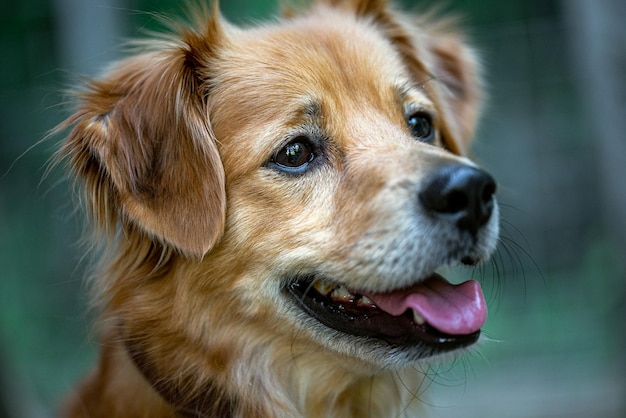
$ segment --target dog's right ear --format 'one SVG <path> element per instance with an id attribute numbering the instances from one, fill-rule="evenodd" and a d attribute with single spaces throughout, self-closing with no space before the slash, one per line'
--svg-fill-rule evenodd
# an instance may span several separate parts
<path id="1" fill-rule="evenodd" d="M 115 235 L 119 226 L 135 226 L 145 233 L 189 256 L 201 257 L 213 247 L 223 233 L 226 201 L 224 172 L 210 123 L 207 107 L 206 72 L 203 66 L 210 59 L 211 49 L 221 41 L 222 33 L 218 18 L 214 16 L 202 34 L 192 33 L 183 34 L 182 41 L 158 43 L 146 52 L 120 62 L 103 79 L 89 83 L 86 91 L 79 95 L 78 111 L 62 124 L 61 128 L 73 127 L 60 152 L 60 158 L 67 159 L 76 178 L 82 181 L 95 224 Z"/>

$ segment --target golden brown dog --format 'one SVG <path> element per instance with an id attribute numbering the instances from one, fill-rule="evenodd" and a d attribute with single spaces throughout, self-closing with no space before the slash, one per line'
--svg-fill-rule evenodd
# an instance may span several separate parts
<path id="1" fill-rule="evenodd" d="M 475 265 L 489 258 L 498 237 L 498 219 L 494 180 L 464 157 L 474 129 L 480 93 L 475 58 L 457 33 L 444 23 L 399 14 L 384 0 L 318 0 L 304 11 L 290 13 L 278 22 L 244 30 L 225 22 L 216 10 L 196 13 L 195 26 L 179 28 L 174 35 L 146 42 L 143 51 L 121 62 L 79 94 L 77 111 L 60 128 L 73 128 L 60 152 L 85 191 L 85 200 L 104 248 L 92 283 L 102 316 L 101 356 L 97 368 L 68 399 L 66 417 L 378 417 L 419 416 L 421 408 L 415 393 L 424 377 L 419 371 L 419 363 L 461 350 L 477 341 L 487 313 L 479 283 L 470 280 L 456 287 L 434 272 L 453 263 Z"/>

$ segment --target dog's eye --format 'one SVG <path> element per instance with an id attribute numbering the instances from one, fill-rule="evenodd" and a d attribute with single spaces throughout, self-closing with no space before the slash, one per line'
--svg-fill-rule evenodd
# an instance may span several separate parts
<path id="1" fill-rule="evenodd" d="M 417 112 L 412 114 L 407 118 L 407 124 L 410 131 L 413 137 L 418 140 L 422 142 L 429 143 L 433 143 L 435 136 L 435 130 L 432 123 L 432 118 L 429 114 L 422 111 Z"/>
<path id="2" fill-rule="evenodd" d="M 314 156 L 309 141 L 305 138 L 297 138 L 285 146 L 273 157 L 272 162 L 285 171 L 300 171 L 306 168 L 307 165 L 313 160 Z"/>

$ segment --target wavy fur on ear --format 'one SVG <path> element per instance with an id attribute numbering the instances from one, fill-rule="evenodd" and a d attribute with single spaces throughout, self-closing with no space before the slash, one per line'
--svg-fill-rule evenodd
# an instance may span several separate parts
<path id="1" fill-rule="evenodd" d="M 90 82 L 85 91 L 78 95 L 78 110 L 58 128 L 73 128 L 58 154 L 60 159 L 67 159 L 75 177 L 83 183 L 90 212 L 96 225 L 110 236 L 117 234 L 117 226 L 134 226 L 160 241 L 189 256 L 200 257 L 212 248 L 222 234 L 225 216 L 225 187 L 224 173 L 212 131 L 206 101 L 208 93 L 203 74 L 197 73 L 198 62 L 207 60 L 212 46 L 218 44 L 221 34 L 218 24 L 208 24 L 205 33 L 186 32 L 179 41 L 153 41 L 147 44 L 150 50 L 117 63 L 102 79 Z"/>
<path id="2" fill-rule="evenodd" d="M 373 17 L 377 17 L 386 14 L 389 6 L 387 0 L 320 0 L 317 2 L 324 4 L 328 4 L 334 7 L 343 7 L 349 9 L 358 17 L 368 16 Z"/>
<path id="3" fill-rule="evenodd" d="M 425 70 L 433 77 L 432 88 L 433 99 L 437 101 L 442 110 L 445 122 L 447 146 L 455 153 L 466 155 L 475 132 L 478 119 L 481 110 L 483 95 L 482 70 L 477 52 L 469 44 L 458 28 L 458 20 L 453 17 L 440 18 L 433 12 L 419 17 L 416 24 L 398 16 L 398 21 L 401 22 L 413 41 L 419 53 L 413 56 L 413 62 L 417 62 L 417 56 L 421 57 Z"/>

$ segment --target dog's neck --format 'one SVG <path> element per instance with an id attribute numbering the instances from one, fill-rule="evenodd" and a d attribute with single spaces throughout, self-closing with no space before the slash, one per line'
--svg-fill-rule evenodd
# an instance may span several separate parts
<path id="1" fill-rule="evenodd" d="M 124 339 L 126 352 L 134 365 L 149 384 L 173 410 L 177 416 L 188 418 L 213 417 L 266 417 L 301 416 L 305 417 L 330 416 L 354 417 L 359 416 L 416 416 L 421 403 L 415 394 L 406 388 L 418 388 L 424 376 L 412 370 L 400 372 L 393 370 L 386 370 L 370 375 L 324 363 L 307 361 L 299 361 L 294 358 L 286 359 L 284 366 L 289 379 L 270 382 L 258 380 L 258 376 L 282 375 L 280 370 L 263 371 L 264 364 L 250 364 L 242 369 L 250 370 L 247 390 L 239 390 L 234 396 L 216 379 L 197 379 L 190 375 L 187 382 L 182 373 L 175 378 L 164 378 L 149 359 L 148 353 L 137 340 Z"/>
<path id="2" fill-rule="evenodd" d="M 202 383 L 202 389 L 190 391 L 196 395 L 188 396 L 189 391 L 186 382 L 176 381 L 162 378 L 155 365 L 149 359 L 140 343 L 125 338 L 125 348 L 133 364 L 151 386 L 163 399 L 169 405 L 174 409 L 177 415 L 183 418 L 218 417 L 231 418 L 235 410 L 234 406 L 239 403 L 220 392 L 219 387 L 213 381 L 209 380 Z"/>

